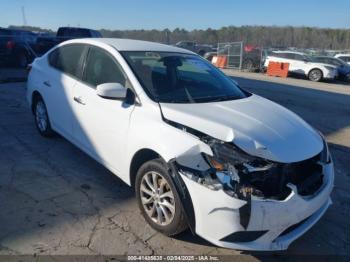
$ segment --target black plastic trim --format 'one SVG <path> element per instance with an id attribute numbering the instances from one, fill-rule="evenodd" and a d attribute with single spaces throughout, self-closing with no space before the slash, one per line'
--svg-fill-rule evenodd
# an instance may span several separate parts
<path id="1" fill-rule="evenodd" d="M 170 173 L 181 199 L 180 198 L 184 211 L 185 215 L 187 219 L 190 229 L 193 234 L 195 234 L 195 226 L 196 222 L 195 219 L 195 215 L 191 197 L 185 184 L 183 180 L 178 172 L 177 162 L 173 159 L 168 162 L 168 166 L 169 166 L 171 172 Z"/>
<path id="2" fill-rule="evenodd" d="M 250 196 L 246 199 L 247 203 L 245 205 L 239 208 L 240 222 L 244 229 L 247 229 L 250 219 L 251 213 L 251 196 Z"/>
<path id="3" fill-rule="evenodd" d="M 254 241 L 259 238 L 267 232 L 269 231 L 265 230 L 263 231 L 238 231 L 231 234 L 221 239 L 220 240 L 220 241 L 227 242 L 250 242 Z"/>

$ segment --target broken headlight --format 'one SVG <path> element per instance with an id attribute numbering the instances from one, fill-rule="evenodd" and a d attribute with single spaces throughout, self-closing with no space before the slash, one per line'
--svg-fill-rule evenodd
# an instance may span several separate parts
<path id="1" fill-rule="evenodd" d="M 270 161 L 257 157 L 249 155 L 231 143 L 227 143 L 214 139 L 210 139 L 207 143 L 211 148 L 214 156 L 205 155 L 206 160 L 211 167 L 216 170 L 217 179 L 221 182 L 224 188 L 225 192 L 233 196 L 242 197 L 246 197 L 251 194 L 259 196 L 263 196 L 263 193 L 258 189 L 266 187 L 266 183 L 273 182 L 268 180 L 275 179 L 268 175 L 270 170 L 276 168 L 276 165 Z"/>

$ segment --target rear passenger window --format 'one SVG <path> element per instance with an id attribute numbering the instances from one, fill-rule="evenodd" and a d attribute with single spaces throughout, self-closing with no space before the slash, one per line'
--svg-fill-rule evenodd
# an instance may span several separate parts
<path id="1" fill-rule="evenodd" d="M 57 48 L 57 49 L 50 53 L 49 58 L 49 64 L 53 67 L 65 73 L 75 77 L 79 77 L 79 65 L 84 49 L 84 45 L 67 45 L 69 46 L 65 46 Z"/>
<path id="2" fill-rule="evenodd" d="M 285 53 L 285 57 L 288 59 L 296 59 L 295 54 L 291 53 Z"/>
<path id="3" fill-rule="evenodd" d="M 127 80 L 120 67 L 112 56 L 107 53 L 99 48 L 91 47 L 88 56 L 85 69 L 84 77 L 84 81 L 90 85 L 94 87 L 101 84 L 106 83 L 119 83 L 124 86 L 128 85 L 126 84 Z"/>

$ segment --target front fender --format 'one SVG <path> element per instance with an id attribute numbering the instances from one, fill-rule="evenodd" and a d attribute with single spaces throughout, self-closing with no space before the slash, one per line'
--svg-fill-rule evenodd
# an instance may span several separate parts
<path id="1" fill-rule="evenodd" d="M 167 162 L 192 150 L 200 155 L 201 152 L 209 154 L 212 154 L 210 147 L 195 136 L 172 126 L 164 122 L 161 116 L 160 107 L 156 104 L 148 104 L 142 106 L 136 107 L 131 116 L 127 142 L 125 149 L 126 154 L 121 176 L 124 181 L 130 185 L 130 180 L 129 176 L 130 172 L 130 164 L 135 154 L 142 149 L 151 149 L 161 156 L 164 161 Z"/>

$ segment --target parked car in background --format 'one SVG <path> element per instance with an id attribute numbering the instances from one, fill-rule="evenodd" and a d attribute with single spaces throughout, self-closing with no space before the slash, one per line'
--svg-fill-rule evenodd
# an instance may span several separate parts
<path id="1" fill-rule="evenodd" d="M 290 51 L 272 51 L 266 58 L 264 63 L 264 67 L 267 68 L 270 62 L 270 61 L 284 63 L 289 63 L 289 73 L 300 75 L 307 77 L 309 80 L 318 82 L 325 79 L 334 80 L 338 76 L 338 72 L 337 67 L 332 65 L 323 63 L 313 62 L 311 58 L 305 54 L 300 52 Z"/>
<path id="2" fill-rule="evenodd" d="M 34 59 L 35 55 L 33 51 L 36 41 L 37 37 L 35 33 L 29 31 L 21 30 L 0 28 L 0 59 L 6 64 L 13 66 L 18 66 L 24 68 Z"/>
<path id="3" fill-rule="evenodd" d="M 214 56 L 217 56 L 217 52 L 215 51 L 210 51 L 212 52 L 207 52 L 203 55 L 203 59 L 204 58 L 209 61 L 212 62 Z"/>
<path id="4" fill-rule="evenodd" d="M 204 56 L 205 53 L 210 52 L 214 50 L 212 46 L 211 45 L 197 44 L 196 42 L 192 41 L 181 41 L 175 44 L 176 48 L 177 47 L 186 49 L 196 53 L 202 56 Z"/>
<path id="5" fill-rule="evenodd" d="M 195 233 L 212 243 L 222 247 L 246 250 L 283 250 L 313 226 L 323 215 L 331 204 L 330 194 L 333 188 L 334 178 L 333 162 L 324 137 L 294 113 L 273 102 L 244 90 L 209 62 L 192 52 L 177 47 L 136 40 L 102 38 L 73 40 L 62 43 L 34 62 L 28 78 L 27 97 L 39 133 L 47 138 L 56 131 L 103 165 L 129 185 L 134 187 L 139 207 L 146 221 L 156 230 L 168 236 L 179 234 L 188 227 Z"/>
<path id="6" fill-rule="evenodd" d="M 319 63 L 328 64 L 336 66 L 338 71 L 338 75 L 339 79 L 341 79 L 350 82 L 350 65 L 340 59 L 335 57 L 323 56 L 314 56 L 316 57 L 312 57 L 312 61 L 315 62 Z"/>
<path id="7" fill-rule="evenodd" d="M 60 43 L 71 39 L 84 38 L 98 38 L 102 37 L 101 33 L 99 31 L 91 29 L 86 28 L 66 27 L 60 27 L 57 32 L 56 36 L 39 36 L 37 40 L 36 48 L 36 52 L 39 54 L 43 54 L 56 45 Z"/>
<path id="8" fill-rule="evenodd" d="M 350 54 L 337 54 L 333 57 L 338 58 L 344 61 L 345 62 L 350 65 Z"/>

